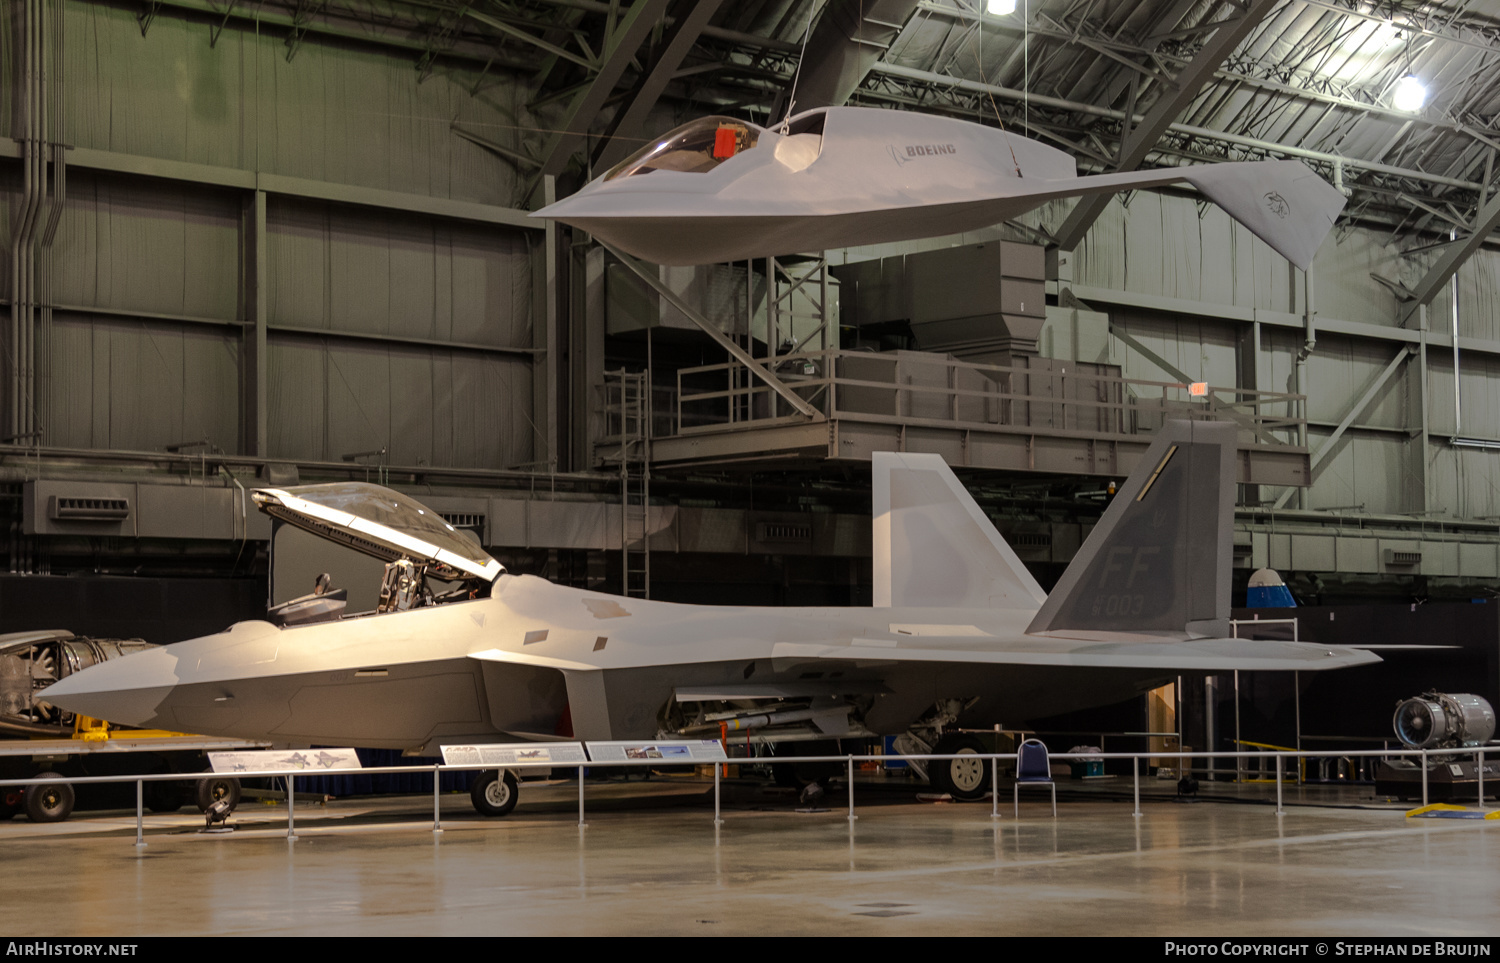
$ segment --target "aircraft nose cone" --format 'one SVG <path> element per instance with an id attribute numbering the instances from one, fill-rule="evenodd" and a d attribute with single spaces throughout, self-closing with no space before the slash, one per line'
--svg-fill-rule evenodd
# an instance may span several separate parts
<path id="1" fill-rule="evenodd" d="M 39 698 L 69 711 L 119 724 L 138 726 L 156 726 L 159 708 L 178 682 L 177 657 L 164 647 L 104 662 L 68 676 L 42 691 Z"/>

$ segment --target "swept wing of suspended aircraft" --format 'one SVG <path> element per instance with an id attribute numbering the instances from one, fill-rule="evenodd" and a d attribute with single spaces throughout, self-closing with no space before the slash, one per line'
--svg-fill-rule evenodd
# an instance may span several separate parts
<path id="1" fill-rule="evenodd" d="M 1057 199 L 1187 183 L 1304 271 L 1346 202 L 1343 194 L 1299 161 L 1234 162 L 1079 177 L 1072 156 L 1014 133 L 961 120 L 910 112 L 848 107 L 807 110 L 773 130 L 721 115 L 701 118 L 666 133 L 577 192 L 532 214 L 575 226 L 637 257 L 667 265 L 702 264 L 938 236 L 983 228 L 1016 217 Z"/>
<path id="2" fill-rule="evenodd" d="M 596 740 L 718 736 L 721 724 L 778 740 L 902 734 L 943 753 L 982 749 L 952 728 L 1009 724 L 1127 698 L 1186 673 L 1335 669 L 1379 660 L 1365 650 L 1231 638 L 1228 625 L 1236 428 L 1225 423 L 1173 421 L 1165 424 L 1050 596 L 1045 593 L 939 455 L 878 453 L 874 456 L 874 606 L 842 608 L 700 606 L 613 596 L 510 573 L 430 510 L 406 496 L 374 485 L 346 483 L 254 492 L 258 507 L 280 519 L 388 561 L 379 612 L 349 615 L 334 591 L 273 607 L 267 621 L 242 622 L 217 635 L 156 648 L 84 669 L 45 690 L 49 703 L 113 722 L 301 745 L 351 745 L 433 751 L 442 744 L 574 738 Z M 932 772 L 936 785 L 962 794 L 983 793 L 987 777 L 973 763 Z M 482 812 L 508 811 L 515 798 L 514 778 L 491 775 L 474 797 Z"/>

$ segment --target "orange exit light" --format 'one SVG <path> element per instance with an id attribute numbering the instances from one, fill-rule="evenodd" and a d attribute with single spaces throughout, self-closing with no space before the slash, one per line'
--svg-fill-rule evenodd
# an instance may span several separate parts
<path id="1" fill-rule="evenodd" d="M 1190 396 L 1197 397 L 1206 397 L 1208 393 L 1208 386 L 1206 382 L 1200 382 L 1198 383 L 1192 383 L 1188 386 Z"/>

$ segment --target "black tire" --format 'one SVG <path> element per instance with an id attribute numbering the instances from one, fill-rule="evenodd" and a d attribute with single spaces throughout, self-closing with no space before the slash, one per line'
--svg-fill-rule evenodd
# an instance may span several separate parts
<path id="1" fill-rule="evenodd" d="M 981 800 L 991 788 L 990 759 L 974 758 L 989 752 L 976 736 L 959 733 L 951 733 L 942 737 L 934 748 L 932 753 L 940 755 L 957 755 L 961 758 L 946 760 L 932 760 L 929 764 L 929 780 L 933 788 L 962 800 Z"/>
<path id="2" fill-rule="evenodd" d="M 508 770 L 503 772 L 484 771 L 472 783 L 470 793 L 473 806 L 482 815 L 489 817 L 502 817 L 510 813 L 515 807 L 518 801 L 519 790 L 515 775 Z"/>
<path id="3" fill-rule="evenodd" d="M 27 786 L 25 790 L 24 805 L 30 821 L 40 823 L 60 822 L 66 820 L 74 808 L 75 796 L 72 785 L 61 783 L 44 783 L 36 785 Z M 61 778 L 58 773 L 52 772 L 44 772 L 37 775 L 38 779 Z"/>
<path id="4" fill-rule="evenodd" d="M 214 778 L 197 780 L 195 786 L 195 804 L 200 812 L 205 812 L 215 801 L 224 800 L 229 805 L 231 813 L 236 807 L 241 798 L 241 788 L 238 778 L 218 776 Z"/>

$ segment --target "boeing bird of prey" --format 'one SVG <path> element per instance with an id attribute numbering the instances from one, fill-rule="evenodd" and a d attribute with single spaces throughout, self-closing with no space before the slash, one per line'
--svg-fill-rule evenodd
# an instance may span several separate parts
<path id="1" fill-rule="evenodd" d="M 955 119 L 898 111 L 832 106 L 806 111 L 773 130 L 721 115 L 702 118 L 670 131 L 577 192 L 531 215 L 573 225 L 626 252 L 663 265 L 692 265 L 937 236 L 978 229 L 1014 218 L 1055 199 L 1188 183 L 1304 271 L 1345 203 L 1344 195 L 1299 161 L 1225 163 L 1079 177 L 1070 155 L 1014 133 Z"/>
<path id="2" fill-rule="evenodd" d="M 939 455 L 882 453 L 874 455 L 874 606 L 858 608 L 716 607 L 618 597 L 508 573 L 476 544 L 408 497 L 374 485 L 345 483 L 254 491 L 257 506 L 273 516 L 388 562 L 378 612 L 348 615 L 337 590 L 294 600 L 219 634 L 144 651 L 85 669 L 46 689 L 49 703 L 117 723 L 264 740 L 283 745 L 351 745 L 433 751 L 442 744 L 573 738 L 592 740 L 718 737 L 721 727 L 774 740 L 903 735 L 912 751 L 974 754 L 985 748 L 954 729 L 1012 723 L 1128 698 L 1186 673 L 1225 673 L 1235 670 L 1327 670 L 1379 660 L 1364 650 L 1229 638 L 1230 568 L 1236 429 L 1225 423 L 1173 421 L 1161 430 L 1050 596 L 1043 591 Z M 935 765 L 931 781 L 958 795 L 980 795 L 989 783 L 982 763 Z M 473 796 L 482 813 L 501 814 L 515 804 L 515 776 L 488 772 Z"/>

